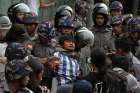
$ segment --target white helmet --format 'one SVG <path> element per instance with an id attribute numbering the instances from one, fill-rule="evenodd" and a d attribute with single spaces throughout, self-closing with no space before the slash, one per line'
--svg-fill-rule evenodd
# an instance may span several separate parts
<path id="1" fill-rule="evenodd" d="M 83 47 L 89 44 L 92 44 L 93 46 L 94 40 L 94 35 L 90 30 L 85 27 L 83 27 L 79 28 L 76 32 L 76 40 L 82 44 L 83 45 L 85 45 Z"/>
<path id="2" fill-rule="evenodd" d="M 96 3 L 93 8 L 93 9 L 98 8 L 103 8 L 109 11 L 108 6 L 104 3 Z"/>
<path id="3" fill-rule="evenodd" d="M 61 5 L 61 6 L 57 8 L 56 13 L 58 13 L 60 15 L 65 15 L 63 16 L 67 15 L 72 16 L 73 14 L 73 10 L 70 6 L 66 5 Z M 68 12 L 69 12 L 69 13 L 68 14 Z"/>
<path id="4" fill-rule="evenodd" d="M 12 24 L 9 18 L 7 17 L 9 16 L 1 15 L 0 16 L 0 29 L 5 29 L 9 30 L 10 29 Z"/>

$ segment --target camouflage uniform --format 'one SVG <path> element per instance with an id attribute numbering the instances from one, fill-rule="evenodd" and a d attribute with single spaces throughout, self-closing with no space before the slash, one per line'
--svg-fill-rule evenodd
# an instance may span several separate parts
<path id="1" fill-rule="evenodd" d="M 8 85 L 13 83 L 14 81 L 15 80 L 20 79 L 25 76 L 30 74 L 32 71 L 31 67 L 25 62 L 27 61 L 21 60 L 13 60 L 11 61 L 6 64 L 5 71 L 5 75 Z M 21 86 L 19 90 L 17 90 L 17 93 L 32 93 L 34 92 L 30 92 L 32 91 L 25 87 L 24 88 L 22 87 Z"/>
<path id="2" fill-rule="evenodd" d="M 100 48 L 98 47 L 103 48 L 106 52 L 110 52 L 108 51 L 114 49 L 112 48 L 112 44 L 110 43 L 112 43 L 110 39 L 112 38 L 112 35 L 111 28 L 108 27 L 104 28 L 99 27 L 101 28 L 94 26 L 92 26 L 94 27 L 90 30 L 94 33 L 95 37 L 93 48 Z"/>

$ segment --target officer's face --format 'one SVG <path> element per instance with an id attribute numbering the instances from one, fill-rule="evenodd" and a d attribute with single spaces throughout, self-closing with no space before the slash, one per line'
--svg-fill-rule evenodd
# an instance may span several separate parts
<path id="1" fill-rule="evenodd" d="M 25 24 L 28 34 L 30 35 L 34 34 L 37 27 L 37 24 Z"/>
<path id="2" fill-rule="evenodd" d="M 102 26 L 104 23 L 105 19 L 103 15 L 97 15 L 96 17 L 96 21 L 97 25 Z"/>
<path id="3" fill-rule="evenodd" d="M 117 25 L 113 25 L 112 28 L 113 33 L 117 34 L 115 35 L 120 35 L 122 32 L 122 25 L 120 24 L 115 24 Z"/>
<path id="4" fill-rule="evenodd" d="M 25 13 L 18 12 L 16 15 L 16 17 L 17 17 L 19 21 L 23 22 L 24 16 L 25 18 Z"/>
<path id="5" fill-rule="evenodd" d="M 64 49 L 72 51 L 75 49 L 75 42 L 71 40 L 65 40 L 63 46 Z"/>
<path id="6" fill-rule="evenodd" d="M 122 15 L 122 11 L 120 10 L 112 10 L 111 13 L 112 16 L 121 16 Z"/>

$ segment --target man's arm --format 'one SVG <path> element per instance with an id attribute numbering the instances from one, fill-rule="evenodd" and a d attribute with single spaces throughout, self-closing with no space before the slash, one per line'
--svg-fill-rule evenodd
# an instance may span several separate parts
<path id="1" fill-rule="evenodd" d="M 0 57 L 0 63 L 2 64 L 6 64 L 7 62 L 7 58 L 5 57 Z"/>

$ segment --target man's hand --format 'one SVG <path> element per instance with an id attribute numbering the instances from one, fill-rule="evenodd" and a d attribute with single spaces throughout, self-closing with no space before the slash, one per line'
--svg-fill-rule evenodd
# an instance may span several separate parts
<path id="1" fill-rule="evenodd" d="M 47 60 L 47 64 L 54 70 L 56 70 L 60 63 L 59 60 L 59 58 L 55 57 L 49 57 Z"/>
<path id="2" fill-rule="evenodd" d="M 60 63 L 59 60 L 59 58 L 52 56 L 53 57 L 40 58 L 42 64 L 50 66 L 50 67 L 52 70 L 56 70 Z"/>
<path id="3" fill-rule="evenodd" d="M 0 57 L 0 63 L 2 64 L 6 64 L 7 62 L 7 58 L 5 57 Z"/>

